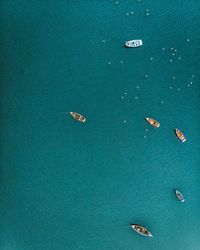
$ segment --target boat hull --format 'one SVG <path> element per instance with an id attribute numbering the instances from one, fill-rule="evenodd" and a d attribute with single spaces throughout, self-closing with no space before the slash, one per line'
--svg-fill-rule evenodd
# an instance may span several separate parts
<path id="1" fill-rule="evenodd" d="M 178 200 L 182 203 L 186 200 L 185 199 L 181 192 L 179 190 L 175 190 L 175 193 Z"/>
<path id="2" fill-rule="evenodd" d="M 160 127 L 160 123 L 152 118 L 147 118 L 149 117 L 145 118 L 148 123 L 154 127 L 160 128 L 158 127 Z"/>
<path id="3" fill-rule="evenodd" d="M 129 41 L 128 41 L 125 43 L 126 47 L 131 48 L 136 48 L 142 46 L 143 43 L 142 40 L 131 40 Z"/>
<path id="4" fill-rule="evenodd" d="M 86 118 L 82 115 L 78 113 L 74 112 L 69 112 L 72 117 L 76 120 L 83 123 L 86 122 Z"/>
<path id="5" fill-rule="evenodd" d="M 175 131 L 175 133 L 177 137 L 180 141 L 184 143 L 186 140 L 185 136 L 183 134 L 180 130 L 176 128 Z"/>
<path id="6" fill-rule="evenodd" d="M 138 224 L 132 224 L 131 227 L 139 234 L 146 237 L 152 237 L 154 236 L 150 233 L 151 232 L 147 230 L 147 229 L 142 226 Z"/>

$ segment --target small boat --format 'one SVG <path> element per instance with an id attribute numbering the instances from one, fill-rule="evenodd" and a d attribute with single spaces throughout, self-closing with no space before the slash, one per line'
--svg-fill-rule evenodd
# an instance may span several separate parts
<path id="1" fill-rule="evenodd" d="M 185 200 L 184 196 L 183 196 L 179 190 L 175 190 L 176 197 L 179 198 L 177 199 L 183 203 Z"/>
<path id="2" fill-rule="evenodd" d="M 181 142 L 182 140 L 183 144 L 186 140 L 185 136 L 183 134 L 180 130 L 176 128 L 175 131 L 176 135 Z"/>
<path id="3" fill-rule="evenodd" d="M 86 118 L 80 114 L 75 112 L 69 112 L 72 117 L 76 120 L 83 123 L 86 122 Z"/>
<path id="4" fill-rule="evenodd" d="M 142 46 L 143 43 L 142 40 L 131 40 L 129 41 L 128 41 L 125 43 L 126 47 L 130 48 L 134 48 Z"/>
<path id="5" fill-rule="evenodd" d="M 155 120 L 151 118 L 145 118 L 147 122 L 153 126 L 158 128 L 160 125 L 160 123 Z"/>
<path id="6" fill-rule="evenodd" d="M 154 237 L 153 236 L 150 232 L 150 231 L 147 230 L 147 229 L 140 225 L 136 224 L 132 224 L 131 227 L 138 233 L 144 236 L 150 237 Z"/>

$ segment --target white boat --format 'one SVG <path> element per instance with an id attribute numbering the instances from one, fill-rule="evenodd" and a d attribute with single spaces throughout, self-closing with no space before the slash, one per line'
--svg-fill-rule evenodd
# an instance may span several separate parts
<path id="1" fill-rule="evenodd" d="M 184 196 L 183 196 L 179 190 L 175 190 L 176 197 L 177 197 L 179 201 L 183 203 L 185 200 Z"/>
<path id="2" fill-rule="evenodd" d="M 86 118 L 82 115 L 78 113 L 74 112 L 69 112 L 72 117 L 76 120 L 83 123 L 86 122 Z"/>
<path id="3" fill-rule="evenodd" d="M 185 136 L 183 134 L 180 130 L 176 128 L 175 131 L 176 135 L 179 139 L 181 141 L 184 143 L 186 140 Z"/>
<path id="4" fill-rule="evenodd" d="M 129 40 L 131 41 L 126 41 L 125 45 L 127 46 L 125 47 L 134 48 L 139 47 L 143 45 L 143 44 L 142 40 Z"/>
<path id="5" fill-rule="evenodd" d="M 158 128 L 159 126 L 160 128 L 160 123 L 152 118 L 149 118 L 147 117 L 145 118 L 147 122 L 153 126 Z"/>
<path id="6" fill-rule="evenodd" d="M 149 237 L 153 237 L 154 236 L 150 233 L 151 232 L 147 230 L 147 229 L 140 225 L 136 224 L 132 224 L 131 226 L 135 231 L 141 235 Z"/>

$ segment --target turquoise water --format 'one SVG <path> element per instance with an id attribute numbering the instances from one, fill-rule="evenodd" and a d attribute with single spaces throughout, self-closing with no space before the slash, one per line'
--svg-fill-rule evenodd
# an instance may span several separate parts
<path id="1" fill-rule="evenodd" d="M 121 0 L 118 5 L 113 1 L 72 1 L 2 0 L 1 5 L 1 181 L 0 187 L 1 207 L 1 230 L 0 245 L 2 250 L 145 250 L 200 250 L 199 228 L 200 224 L 200 133 L 200 119 L 199 115 L 200 99 L 199 75 L 200 1 L 174 0 L 151 1 Z M 135 233 L 130 227 L 130 223 L 138 223 L 147 227 L 155 238 L 145 238 Z M 135 50 L 123 48 L 124 41 L 135 38 L 143 39 L 144 46 Z M 83 124 L 77 122 L 68 115 L 68 111 L 75 111 L 87 116 L 87 123 Z M 172 130 L 177 127 L 182 130 L 187 138 L 187 142 L 183 145 L 176 137 Z M 160 129 L 154 129 L 145 122 L 144 117 L 153 117 L 161 123 Z M 173 191 L 177 187 L 185 196 L 186 201 L 183 205 L 177 200 Z M 150 14 L 146 16 L 146 8 Z"/>

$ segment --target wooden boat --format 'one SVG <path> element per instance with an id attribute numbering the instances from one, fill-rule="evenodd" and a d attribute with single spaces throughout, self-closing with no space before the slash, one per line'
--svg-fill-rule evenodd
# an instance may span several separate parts
<path id="1" fill-rule="evenodd" d="M 150 232 L 150 231 L 147 230 L 147 229 L 140 225 L 136 224 L 132 224 L 131 227 L 138 233 L 144 236 L 150 237 L 154 237 L 153 236 Z"/>
<path id="2" fill-rule="evenodd" d="M 183 203 L 185 200 L 184 196 L 183 196 L 179 190 L 175 190 L 176 197 L 177 197 L 179 201 Z"/>
<path id="3" fill-rule="evenodd" d="M 146 121 L 151 125 L 158 128 L 160 125 L 161 124 L 157 121 L 151 118 L 146 118 Z"/>
<path id="4" fill-rule="evenodd" d="M 131 48 L 136 48 L 142 46 L 143 43 L 142 40 L 131 40 L 129 41 L 128 41 L 125 43 L 126 47 Z"/>
<path id="5" fill-rule="evenodd" d="M 176 135 L 181 142 L 182 140 L 183 144 L 186 140 L 185 136 L 183 134 L 180 130 L 176 128 L 175 131 Z"/>
<path id="6" fill-rule="evenodd" d="M 72 117 L 76 120 L 83 123 L 86 122 L 86 118 L 80 114 L 75 112 L 69 112 Z"/>

